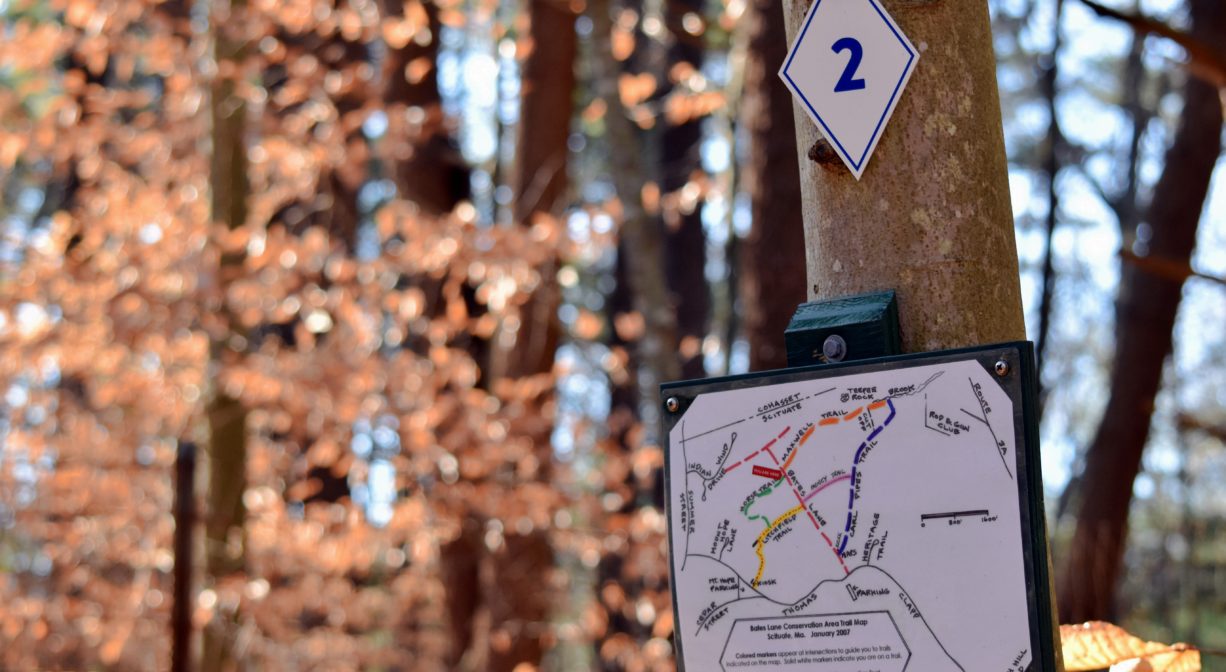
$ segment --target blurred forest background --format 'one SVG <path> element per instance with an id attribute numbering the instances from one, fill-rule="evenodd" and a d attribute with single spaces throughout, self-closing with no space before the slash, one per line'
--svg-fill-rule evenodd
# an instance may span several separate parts
<path id="1" fill-rule="evenodd" d="M 197 456 L 198 476 L 182 490 L 197 512 L 193 595 L 178 604 L 194 625 L 205 670 L 673 670 L 656 386 L 660 381 L 783 367 L 782 328 L 806 294 L 792 100 L 775 75 L 787 45 L 776 0 L 48 0 L 0 0 L 0 669 L 165 669 L 171 664 L 177 455 Z M 1044 464 L 1063 622 L 1110 617 L 1145 637 L 1226 648 L 1226 300 L 1226 178 L 1221 170 L 1226 5 L 1217 0 L 1117 0 L 1125 16 L 1101 16 L 1082 0 L 993 0 L 997 54 L 1028 327 L 1042 354 Z"/>

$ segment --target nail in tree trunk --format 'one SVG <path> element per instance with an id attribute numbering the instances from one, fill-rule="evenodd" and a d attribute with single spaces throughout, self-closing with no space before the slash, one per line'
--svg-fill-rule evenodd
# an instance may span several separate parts
<path id="1" fill-rule="evenodd" d="M 1025 328 L 992 36 L 987 3 L 880 0 L 921 54 L 917 67 L 861 181 L 854 179 L 802 109 L 795 105 L 810 298 L 818 300 L 888 289 L 897 291 L 904 352 L 919 352 L 1025 339 Z M 802 0 L 783 0 L 789 42 L 794 40 L 810 4 Z"/>
<path id="2" fill-rule="evenodd" d="M 1109 400 L 1098 430 L 1088 452 L 1080 492 L 1074 536 L 1061 573 L 1060 611 L 1062 619 L 1072 622 L 1114 617 L 1114 597 L 1120 577 L 1134 480 L 1139 472 L 1165 362 L 1172 351 L 1174 327 L 1184 281 L 1155 272 L 1143 264 L 1124 262 L 1116 306 L 1117 342 Z M 1195 246 L 1198 226 L 1222 145 L 1223 107 L 1218 89 L 1190 76 L 1184 90 L 1184 105 L 1175 139 L 1166 156 L 1166 166 L 1156 186 L 1146 221 L 1152 229 L 1147 256 L 1161 262 L 1189 265 Z M 1226 42 L 1226 6 L 1218 0 L 1190 0 L 1193 35 L 1210 45 Z"/>

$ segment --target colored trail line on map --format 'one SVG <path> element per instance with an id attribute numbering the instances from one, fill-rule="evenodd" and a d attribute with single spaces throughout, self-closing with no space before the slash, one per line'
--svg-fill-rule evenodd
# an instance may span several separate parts
<path id="1" fill-rule="evenodd" d="M 882 404 L 887 405 L 890 412 L 883 424 L 873 430 L 859 447 L 855 455 L 851 472 L 851 484 L 849 494 L 849 509 L 841 542 L 837 551 L 841 558 L 850 538 L 849 533 L 853 517 L 857 471 L 861 458 L 869 443 L 875 439 L 894 419 L 896 412 L 891 400 L 887 399 L 883 402 L 875 402 L 870 408 L 880 408 Z"/>
<path id="2" fill-rule="evenodd" d="M 762 452 L 765 451 L 769 452 L 770 447 L 774 445 L 781 438 L 791 430 L 790 426 L 788 426 L 775 438 L 770 441 L 764 446 L 748 456 L 724 469 L 725 474 L 729 472 L 752 459 Z"/>
<path id="3" fill-rule="evenodd" d="M 765 569 L 764 545 L 767 537 L 772 532 L 784 523 L 793 518 L 805 508 L 803 505 L 793 508 L 784 514 L 761 533 L 755 542 L 756 551 L 759 561 L 759 567 L 751 587 L 756 590 L 759 584 Z"/>
<path id="4" fill-rule="evenodd" d="M 851 474 L 844 474 L 844 475 L 831 480 L 820 486 L 803 498 L 806 503 L 807 502 L 825 489 L 839 482 L 851 479 Z"/>
<path id="5" fill-rule="evenodd" d="M 742 512 L 749 521 L 757 520 L 761 520 L 765 525 L 770 526 L 770 521 L 765 516 L 757 515 L 750 515 L 749 510 L 758 499 L 765 497 L 770 494 L 779 483 L 778 481 L 771 484 L 759 495 L 755 497 L 743 507 Z"/>
<path id="6" fill-rule="evenodd" d="M 781 468 L 781 469 L 785 474 L 798 453 L 801 446 L 803 446 L 812 435 L 815 429 L 815 426 L 810 426 L 808 430 L 802 435 L 797 445 L 792 452 Z"/>
<path id="7" fill-rule="evenodd" d="M 830 538 L 822 529 L 816 518 L 806 505 L 808 498 L 802 498 L 796 486 L 787 470 L 791 463 L 795 458 L 799 451 L 799 449 L 813 434 L 815 427 L 810 427 L 801 438 L 796 447 L 792 451 L 787 460 L 780 468 L 793 493 L 800 505 L 800 509 L 804 510 L 816 529 L 821 535 L 828 545 L 846 574 L 851 573 L 848 568 L 842 555 L 843 548 L 836 548 L 834 543 Z M 854 420 L 863 412 L 865 407 L 861 406 L 841 418 L 845 422 L 849 422 Z M 765 451 L 778 466 L 779 461 L 770 448 L 776 441 L 772 441 L 758 452 Z M 822 426 L 828 426 L 838 424 L 839 418 L 835 417 L 822 420 L 818 424 Z M 855 470 L 853 466 L 853 471 L 850 476 L 842 477 L 831 482 L 825 485 L 829 485 L 839 481 L 848 479 L 852 480 L 853 486 L 853 497 L 854 495 L 854 486 Z M 876 406 L 870 404 L 870 408 L 880 408 L 882 402 L 875 402 Z M 782 432 L 776 440 L 780 438 L 790 430 L 790 426 Z M 892 421 L 893 415 L 893 408 L 891 403 L 891 413 L 890 418 Z M 847 526 L 848 530 L 850 526 L 850 512 Z M 846 540 L 844 540 L 843 547 L 845 548 L 846 544 Z M 859 454 L 857 454 L 857 463 L 859 458 Z M 810 497 L 817 493 L 813 492 Z M 849 502 L 849 509 L 852 507 Z"/>
<path id="8" fill-rule="evenodd" d="M 850 573 L 842 556 L 847 543 L 852 516 L 856 470 L 867 442 L 873 440 L 894 417 L 893 403 L 887 400 L 870 403 L 867 408 L 871 411 L 889 405 L 891 412 L 884 424 L 872 432 L 856 453 L 851 474 L 838 477 L 822 485 L 803 499 L 787 471 L 800 449 L 812 436 L 817 426 L 829 426 L 838 424 L 840 417 L 822 419 L 816 426 L 810 426 L 800 438 L 785 462 L 781 465 L 771 448 L 791 430 L 790 425 L 760 449 L 724 469 L 727 473 L 765 452 L 779 468 L 783 476 L 741 510 L 748 520 L 762 520 L 768 526 L 758 538 L 757 553 L 760 561 L 758 574 L 752 585 L 756 589 L 765 568 L 765 559 L 761 548 L 765 538 L 778 524 L 803 510 L 836 556 L 845 573 Z M 807 501 L 826 488 L 843 480 L 851 480 L 852 486 L 849 501 L 849 510 L 841 546 L 836 548 L 834 543 L 822 529 L 811 511 L 806 506 Z M 750 515 L 749 509 L 756 500 L 771 493 L 783 480 L 787 480 L 799 504 L 774 523 L 769 523 L 765 517 L 758 515 Z M 845 423 L 854 420 L 866 410 L 862 405 L 841 418 Z"/>

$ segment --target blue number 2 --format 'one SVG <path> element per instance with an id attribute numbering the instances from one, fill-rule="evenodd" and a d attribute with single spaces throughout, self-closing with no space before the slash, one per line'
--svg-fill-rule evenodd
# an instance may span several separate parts
<path id="1" fill-rule="evenodd" d="M 865 79 L 856 79 L 855 75 L 863 58 L 863 47 L 859 41 L 850 37 L 845 37 L 834 43 L 833 50 L 836 54 L 846 51 L 850 51 L 850 59 L 840 79 L 834 89 L 835 93 L 866 89 Z"/>

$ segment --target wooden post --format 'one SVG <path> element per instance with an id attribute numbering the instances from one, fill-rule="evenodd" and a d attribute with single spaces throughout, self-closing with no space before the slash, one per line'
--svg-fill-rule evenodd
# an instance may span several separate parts
<path id="1" fill-rule="evenodd" d="M 810 301 L 891 289 L 897 292 L 903 352 L 919 352 L 1025 339 L 1025 328 L 992 35 L 987 3 L 940 0 L 876 0 L 889 12 L 920 53 L 918 65 L 861 181 L 856 180 L 799 105 L 795 106 Z M 782 0 L 789 42 L 793 41 L 813 0 Z M 1058 632 L 1054 634 L 1058 669 L 1063 669 Z"/>
<path id="2" fill-rule="evenodd" d="M 897 290 L 904 351 L 913 352 L 1025 339 L 1025 329 L 990 22 L 986 2 L 880 0 L 921 54 L 915 71 L 861 181 L 855 179 L 801 108 L 795 106 L 810 300 L 822 300 L 889 289 Z M 793 41 L 810 4 L 807 0 L 783 0 L 789 41 Z"/>

